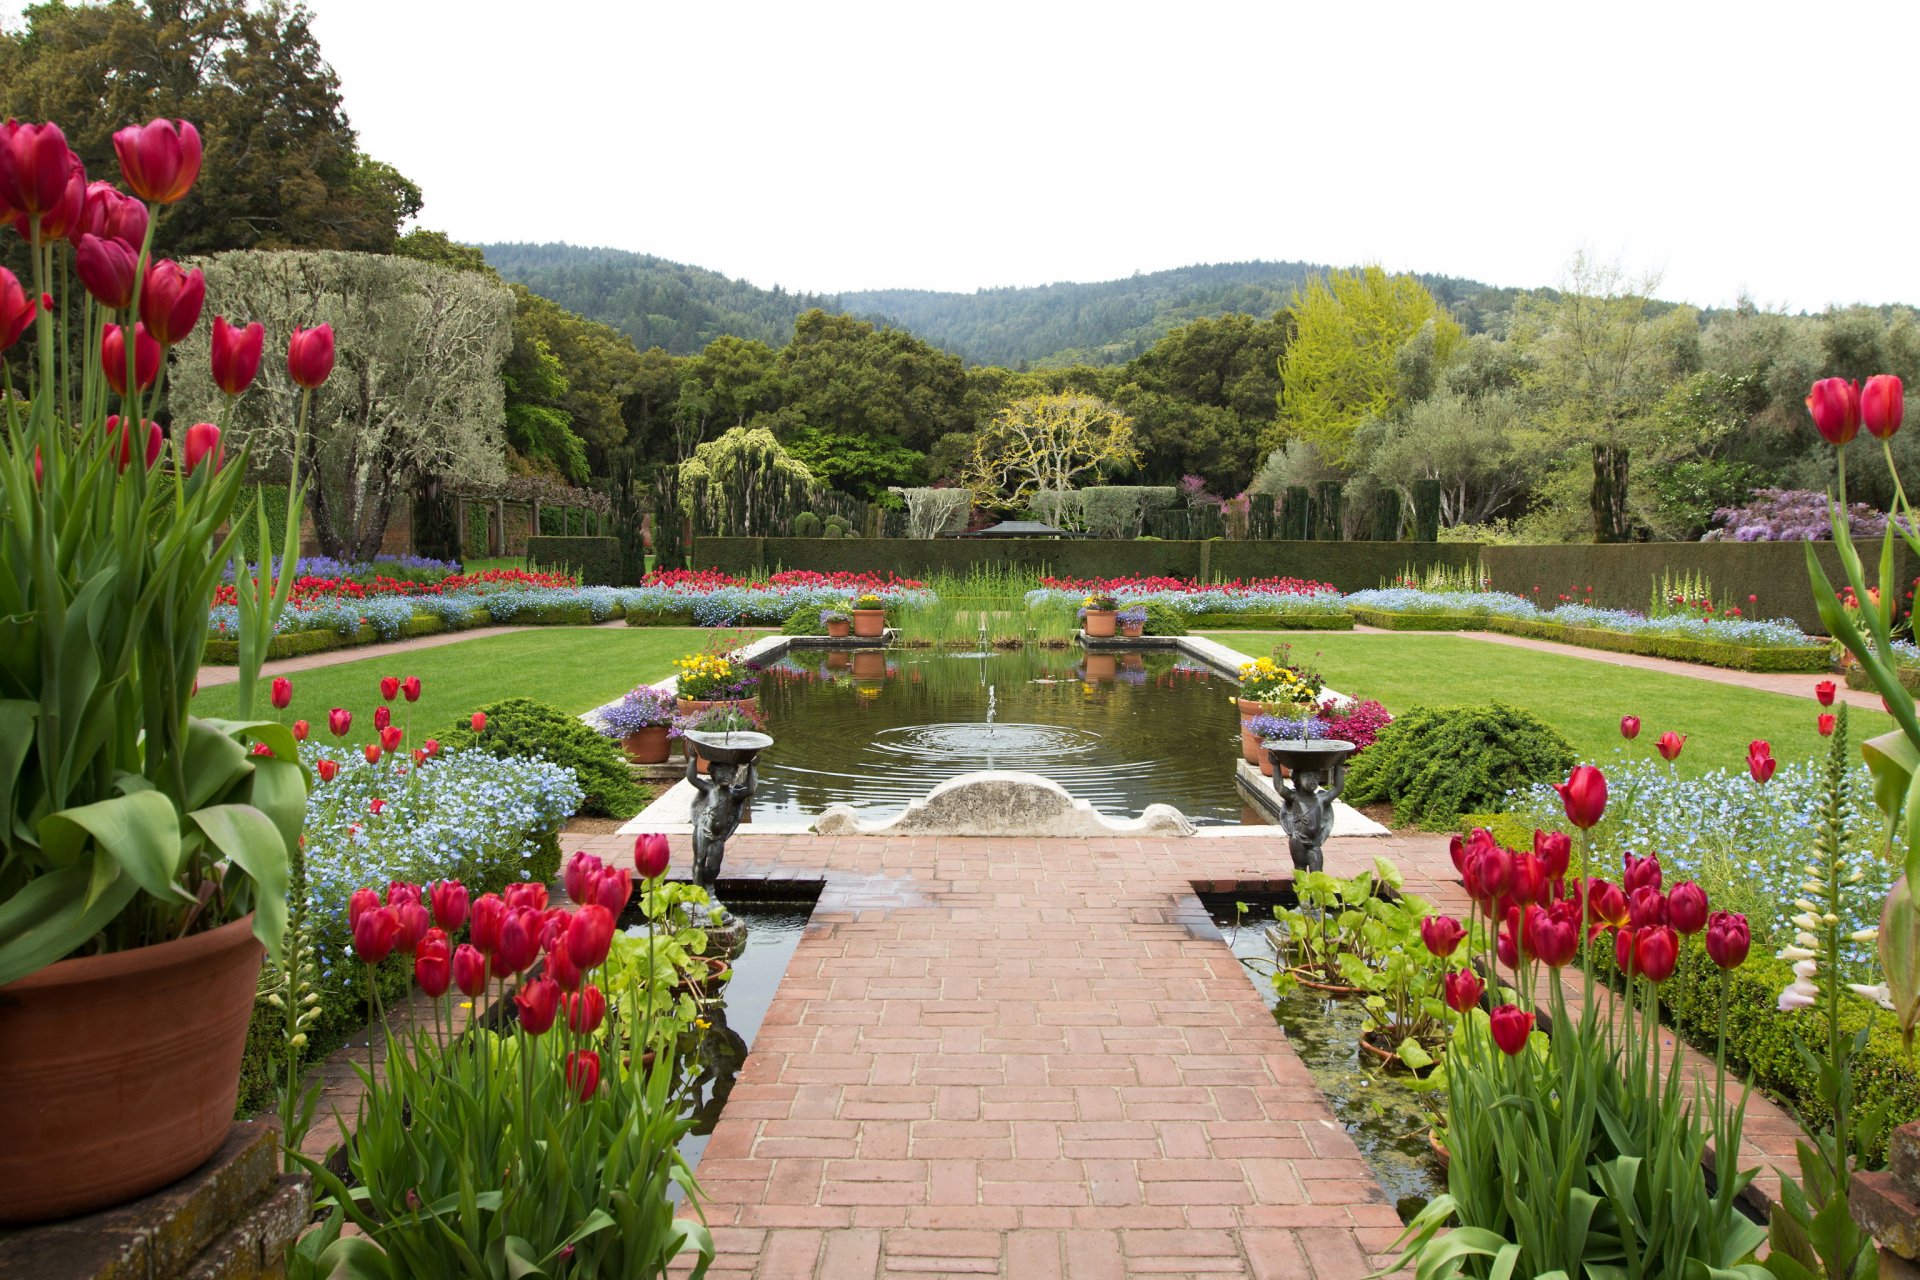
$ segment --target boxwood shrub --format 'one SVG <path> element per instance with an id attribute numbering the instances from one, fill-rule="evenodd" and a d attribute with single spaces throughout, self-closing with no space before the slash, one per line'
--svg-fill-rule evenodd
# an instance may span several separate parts
<path id="1" fill-rule="evenodd" d="M 468 718 L 463 718 L 437 735 L 446 749 L 457 751 L 476 749 L 501 758 L 542 759 L 572 770 L 583 793 L 579 813 L 589 816 L 631 818 L 652 798 L 645 788 L 633 782 L 626 760 L 616 743 L 594 731 L 577 717 L 552 706 L 529 698 L 508 698 L 478 708 L 487 716 L 484 732 L 475 733 Z"/>
<path id="2" fill-rule="evenodd" d="M 1529 711 L 1498 702 L 1483 706 L 1414 707 L 1380 731 L 1372 748 L 1354 759 L 1343 796 L 1350 804 L 1392 803 L 1396 825 L 1450 828 L 1464 812 L 1499 811 L 1510 793 L 1534 783 L 1564 778 L 1576 760 L 1574 749 L 1557 730 Z"/>
<path id="3" fill-rule="evenodd" d="M 1487 615 L 1474 613 L 1422 613 L 1379 610 L 1349 605 L 1349 614 L 1353 621 L 1365 625 L 1391 631 L 1451 631 L 1484 629 L 1488 624 Z"/>
<path id="4" fill-rule="evenodd" d="M 1608 651 L 1667 658 L 1732 669 L 1760 672 L 1821 672 L 1830 668 L 1831 654 L 1827 645 L 1749 646 L 1654 634 L 1641 634 L 1512 617 L 1488 617 L 1482 624 L 1486 629 L 1512 635 L 1549 640 Z"/>
<path id="5" fill-rule="evenodd" d="M 1189 633 L 1186 617 L 1181 611 L 1162 601 L 1150 601 L 1144 606 L 1147 614 L 1144 634 L 1155 636 L 1183 636 Z"/>
<path id="6" fill-rule="evenodd" d="M 1303 630 L 1351 630 L 1355 619 L 1351 613 L 1301 610 L 1297 612 L 1265 613 L 1214 612 L 1189 615 L 1187 621 L 1189 628 L 1199 630 L 1249 630 L 1272 631 Z"/>

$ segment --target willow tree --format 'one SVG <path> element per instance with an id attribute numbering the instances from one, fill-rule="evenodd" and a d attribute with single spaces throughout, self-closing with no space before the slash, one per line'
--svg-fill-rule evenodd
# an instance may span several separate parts
<path id="1" fill-rule="evenodd" d="M 1041 492 L 1070 490 L 1083 478 L 1138 467 L 1141 457 L 1130 416 L 1096 396 L 1069 392 L 1020 398 L 1003 407 L 979 434 L 961 478 L 981 505 L 1003 508 L 1024 508 Z"/>
<path id="2" fill-rule="evenodd" d="M 808 507 L 821 489 L 809 468 L 787 452 L 767 429 L 736 427 L 694 449 L 692 456 L 678 468 L 678 492 L 682 513 L 692 518 L 695 533 L 763 537 L 783 530 L 794 515 Z"/>
<path id="3" fill-rule="evenodd" d="M 485 276 L 392 256 L 350 253 L 238 251 L 199 260 L 207 278 L 206 314 L 263 323 L 271 334 L 330 323 L 335 333 L 336 369 L 314 398 L 301 457 L 302 477 L 313 482 L 308 506 L 322 553 L 346 560 L 365 559 L 379 551 L 396 495 L 429 475 L 478 485 L 504 480 L 504 406 L 501 369 L 512 342 L 513 295 Z M 238 403 L 229 426 L 266 475 L 287 479 L 294 452 L 299 390 L 284 375 L 285 349 L 268 348 L 263 375 Z M 210 323 L 202 323 L 176 351 L 171 402 L 175 419 L 219 421 L 226 405 L 209 372 Z"/>

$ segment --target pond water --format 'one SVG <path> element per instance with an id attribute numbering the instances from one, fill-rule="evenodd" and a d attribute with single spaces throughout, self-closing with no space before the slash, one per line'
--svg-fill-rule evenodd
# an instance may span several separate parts
<path id="1" fill-rule="evenodd" d="M 1031 647 L 995 653 L 955 654 L 936 650 L 794 651 L 765 670 L 759 699 L 776 743 L 762 758 L 754 816 L 786 818 L 814 814 L 837 802 L 855 805 L 866 818 L 890 818 L 945 779 L 976 770 L 1018 770 L 1044 775 L 1110 817 L 1137 817 L 1149 803 L 1173 804 L 1198 825 L 1260 822 L 1237 793 L 1233 775 L 1239 755 L 1233 682 L 1170 650 L 1096 654 Z"/>
<path id="2" fill-rule="evenodd" d="M 1357 999 L 1331 999 L 1304 988 L 1280 997 L 1271 983 L 1275 951 L 1267 936 L 1278 894 L 1253 895 L 1202 895 L 1202 902 L 1267 1004 L 1338 1118 L 1350 1134 L 1403 1220 L 1408 1220 L 1446 1187 L 1445 1172 L 1428 1143 L 1427 1096 L 1408 1087 L 1407 1075 L 1386 1071 L 1369 1058 L 1363 1061 L 1358 1045 L 1364 1011 Z M 1244 916 L 1238 913 L 1236 903 L 1248 906 Z"/>

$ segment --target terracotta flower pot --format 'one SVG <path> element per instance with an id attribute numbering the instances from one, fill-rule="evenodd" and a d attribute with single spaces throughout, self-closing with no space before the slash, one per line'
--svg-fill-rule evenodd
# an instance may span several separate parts
<path id="1" fill-rule="evenodd" d="M 758 697 L 742 699 L 697 700 L 676 697 L 676 713 L 682 715 L 694 714 L 718 706 L 737 706 L 743 709 L 758 710 Z"/>
<path id="2" fill-rule="evenodd" d="M 854 636 L 864 638 L 879 638 L 885 633 L 885 610 L 868 610 L 856 609 L 851 611 L 852 617 L 852 632 Z"/>
<path id="3" fill-rule="evenodd" d="M 846 638 L 850 633 L 851 624 L 849 620 L 842 619 L 825 622 L 826 635 L 831 638 Z"/>
<path id="4" fill-rule="evenodd" d="M 237 1099 L 241 1062 L 262 956 L 248 917 L 205 933 L 130 951 L 64 960 L 0 989 L 0 1167 L 0 1222 L 25 1223 L 64 1217 L 125 1203 L 176 1180 L 210 1158 L 227 1137 Z"/>
<path id="5" fill-rule="evenodd" d="M 884 677 L 886 673 L 886 655 L 884 651 L 868 649 L 854 652 L 851 656 L 851 665 L 853 676 L 867 678 Z"/>
<path id="6" fill-rule="evenodd" d="M 622 742 L 628 761 L 639 764 L 658 764 L 668 760 L 670 752 L 669 726 L 657 725 L 644 728 L 623 738 Z"/>
<path id="7" fill-rule="evenodd" d="M 1144 635 L 1145 622 L 1139 623 L 1127 623 L 1122 626 L 1121 634 L 1128 638 L 1138 638 Z"/>
<path id="8" fill-rule="evenodd" d="M 1261 747 L 1261 740 L 1246 727 L 1249 720 L 1242 718 L 1240 731 L 1241 747 L 1243 759 L 1249 764 L 1262 765 L 1265 761 L 1265 754 Z"/>
<path id="9" fill-rule="evenodd" d="M 1261 752 L 1261 757 L 1257 763 L 1260 771 L 1263 776 L 1269 777 L 1273 776 L 1274 767 L 1270 759 L 1266 758 L 1265 753 Z"/>
<path id="10" fill-rule="evenodd" d="M 1083 624 L 1086 635 L 1091 638 L 1112 638 L 1116 633 L 1117 612 L 1112 610 L 1097 610 L 1089 608 L 1086 612 Z"/>
<path id="11" fill-rule="evenodd" d="M 851 654 L 845 651 L 830 651 L 826 656 L 826 667 L 833 669 L 845 669 L 850 665 Z"/>
<path id="12" fill-rule="evenodd" d="M 1101 681 L 1114 679 L 1117 668 L 1116 655 L 1089 653 L 1085 659 L 1085 668 L 1086 678 L 1091 681 Z"/>

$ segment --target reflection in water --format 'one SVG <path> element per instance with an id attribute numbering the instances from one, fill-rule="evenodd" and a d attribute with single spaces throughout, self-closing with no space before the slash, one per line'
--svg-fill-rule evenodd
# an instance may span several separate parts
<path id="1" fill-rule="evenodd" d="M 1170 652 L 1083 655 L 1078 651 L 1022 650 L 988 654 L 887 651 L 884 665 L 838 664 L 832 652 L 797 651 L 768 668 L 759 696 L 776 744 L 762 757 L 754 813 L 761 819 L 813 814 L 836 802 L 854 805 L 868 818 L 892 817 L 944 779 L 979 770 L 1015 770 L 1042 774 L 1111 817 L 1136 817 L 1149 803 L 1173 804 L 1199 824 L 1239 823 L 1244 812 L 1233 781 L 1239 746 L 1231 683 Z"/>

